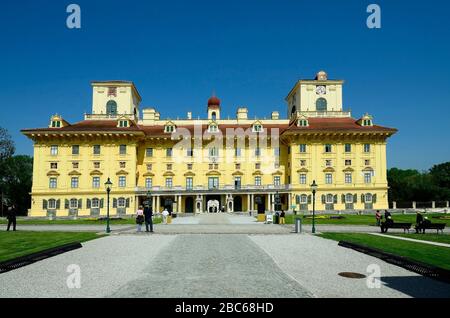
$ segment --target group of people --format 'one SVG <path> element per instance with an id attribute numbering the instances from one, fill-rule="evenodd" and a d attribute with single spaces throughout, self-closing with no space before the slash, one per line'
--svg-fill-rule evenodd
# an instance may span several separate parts
<path id="1" fill-rule="evenodd" d="M 392 218 L 391 213 L 387 210 L 386 209 L 384 214 L 385 222 L 388 225 L 393 223 L 394 221 Z M 383 217 L 381 214 L 380 210 L 377 210 L 375 215 L 376 219 L 376 224 L 377 226 L 381 226 L 382 221 Z"/>
<path id="2" fill-rule="evenodd" d="M 142 225 L 145 223 L 146 232 L 150 232 L 150 233 L 154 232 L 153 229 L 153 211 L 151 206 L 147 204 L 143 205 L 145 206 L 139 206 L 139 208 L 136 213 L 137 232 L 142 232 Z M 167 224 L 171 223 L 171 218 L 172 214 L 165 208 L 161 214 L 162 216 L 163 224 Z"/>

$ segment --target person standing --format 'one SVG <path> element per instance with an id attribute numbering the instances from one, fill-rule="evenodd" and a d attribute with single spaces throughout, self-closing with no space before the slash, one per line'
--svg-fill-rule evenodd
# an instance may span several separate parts
<path id="1" fill-rule="evenodd" d="M 379 226 L 380 226 L 381 222 L 381 214 L 379 210 L 377 210 L 375 215 L 376 219 L 376 225 Z"/>
<path id="2" fill-rule="evenodd" d="M 146 232 L 153 232 L 153 219 L 152 221 L 153 214 L 152 207 L 148 204 L 146 204 L 144 208 L 144 214 L 145 220 Z"/>
<path id="3" fill-rule="evenodd" d="M 137 232 L 141 232 L 142 230 L 142 225 L 144 222 L 144 214 L 143 207 L 141 206 L 139 206 L 139 210 L 138 208 L 136 218 L 137 228 Z"/>
<path id="4" fill-rule="evenodd" d="M 168 211 L 165 207 L 162 213 L 163 220 L 163 224 L 168 224 L 167 221 L 168 223 L 168 219 L 169 213 Z"/>
<path id="5" fill-rule="evenodd" d="M 386 221 L 387 221 L 390 216 L 391 218 L 391 213 L 387 210 L 385 210 L 384 216 Z"/>
<path id="6" fill-rule="evenodd" d="M 11 225 L 13 225 L 13 231 L 16 231 L 16 218 L 17 212 L 15 207 L 14 205 L 9 207 L 8 206 L 7 217 L 8 223 L 7 227 L 7 231 L 11 231 L 10 230 Z"/>
<path id="7" fill-rule="evenodd" d="M 422 226 L 424 219 L 421 213 L 419 212 L 421 211 L 417 211 L 416 216 L 416 223 L 415 230 L 416 228 L 416 233 L 419 233 L 422 228 Z"/>
<path id="8" fill-rule="evenodd" d="M 285 224 L 285 213 L 283 209 L 280 214 L 280 219 L 279 224 Z"/>

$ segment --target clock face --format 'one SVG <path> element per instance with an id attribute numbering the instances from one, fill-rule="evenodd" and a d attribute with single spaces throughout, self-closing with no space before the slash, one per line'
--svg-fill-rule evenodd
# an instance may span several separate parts
<path id="1" fill-rule="evenodd" d="M 316 87 L 316 94 L 321 95 L 327 94 L 326 93 L 326 87 L 324 85 L 320 85 Z"/>

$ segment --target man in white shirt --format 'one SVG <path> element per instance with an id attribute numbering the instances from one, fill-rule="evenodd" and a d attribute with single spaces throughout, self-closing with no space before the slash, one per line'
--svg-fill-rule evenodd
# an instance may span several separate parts
<path id="1" fill-rule="evenodd" d="M 165 208 L 162 213 L 163 219 L 163 223 L 166 224 L 167 224 L 167 219 L 169 215 L 169 213 L 166 208 Z"/>

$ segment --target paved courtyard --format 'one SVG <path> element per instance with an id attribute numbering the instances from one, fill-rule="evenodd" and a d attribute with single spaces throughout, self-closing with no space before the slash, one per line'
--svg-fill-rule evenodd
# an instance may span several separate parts
<path id="1" fill-rule="evenodd" d="M 123 227 L 113 235 L 84 243 L 83 248 L 53 257 L 0 275 L 0 297 L 296 297 L 450 297 L 450 285 L 432 280 L 369 256 L 338 246 L 336 242 L 305 234 L 293 234 L 290 227 L 266 225 L 254 222 L 254 218 L 247 216 L 232 216 L 225 214 L 218 214 L 174 219 L 173 225 L 155 225 L 156 234 L 136 233 L 135 227 Z M 366 279 L 352 279 L 339 276 L 339 272 L 355 272 L 368 275 L 368 266 L 372 264 L 378 265 L 381 272 L 381 288 L 367 288 Z M 68 288 L 66 282 L 69 275 L 66 268 L 72 264 L 78 265 L 81 272 L 81 288 Z M 261 231 L 268 228 L 277 229 L 269 234 Z"/>

